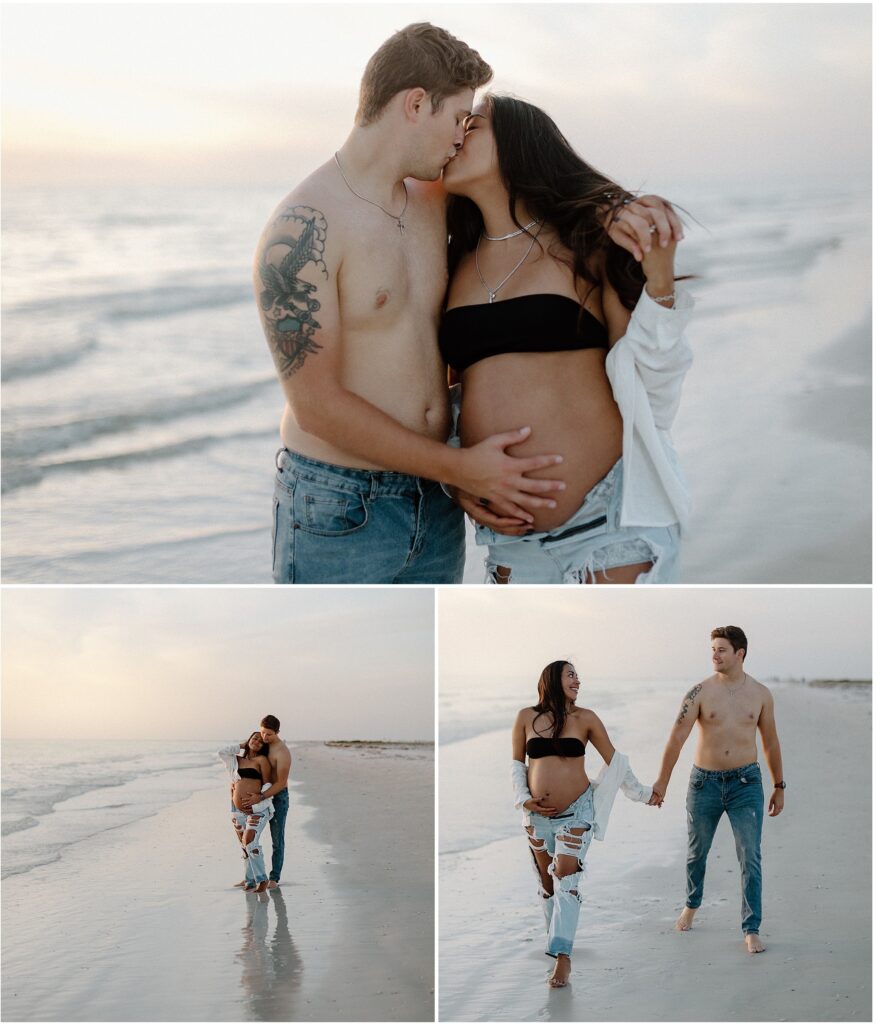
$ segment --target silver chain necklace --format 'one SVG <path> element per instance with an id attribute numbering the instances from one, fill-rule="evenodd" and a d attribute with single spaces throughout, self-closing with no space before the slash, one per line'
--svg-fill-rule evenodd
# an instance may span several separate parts
<path id="1" fill-rule="evenodd" d="M 482 237 L 490 241 L 500 241 L 509 239 L 520 235 L 539 223 L 538 220 L 533 220 L 524 227 L 501 236 L 491 236 L 484 231 Z"/>
<path id="2" fill-rule="evenodd" d="M 493 303 L 498 292 L 510 279 L 524 263 L 528 257 L 538 237 L 538 231 L 533 237 L 531 242 L 523 256 L 514 267 L 499 283 L 493 290 L 487 284 L 481 272 L 479 265 L 479 246 L 483 233 L 478 239 L 475 256 L 476 260 L 476 270 L 479 278 L 488 295 L 488 302 Z"/>
<path id="3" fill-rule="evenodd" d="M 748 674 L 744 673 L 744 677 L 742 682 L 734 689 L 727 688 L 727 692 L 731 697 L 735 695 L 745 684 L 747 680 L 747 675 Z"/>
<path id="4" fill-rule="evenodd" d="M 379 209 L 392 219 L 395 220 L 401 236 L 405 235 L 405 225 L 403 220 L 407 207 L 409 198 L 405 182 L 402 179 L 402 183 L 405 193 L 405 201 L 403 209 L 400 215 L 394 215 L 380 204 L 367 198 L 356 191 L 352 186 L 348 180 L 341 165 L 337 151 L 335 152 L 334 158 L 343 179 L 351 193 L 360 199 Z"/>

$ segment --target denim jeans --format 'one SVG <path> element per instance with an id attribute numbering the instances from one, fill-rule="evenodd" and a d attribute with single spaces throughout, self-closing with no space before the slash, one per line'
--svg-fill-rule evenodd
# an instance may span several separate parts
<path id="1" fill-rule="evenodd" d="M 248 812 L 233 808 L 232 813 L 232 821 L 242 847 L 245 864 L 245 876 L 248 884 L 256 885 L 269 879 L 266 873 L 263 851 L 260 840 L 263 829 L 271 818 L 271 810 L 265 809 L 260 811 L 253 808 Z M 249 842 L 245 842 L 247 833 L 255 833 Z"/>
<path id="2" fill-rule="evenodd" d="M 764 812 L 764 793 L 759 764 L 755 763 L 725 771 L 709 771 L 693 766 L 687 797 L 688 833 L 687 880 L 687 907 L 698 908 L 702 903 L 706 861 L 718 823 L 723 813 L 727 813 L 733 833 L 742 876 L 742 930 L 744 934 L 758 933 L 761 922 L 761 904 L 762 880 L 760 847 Z"/>
<path id="3" fill-rule="evenodd" d="M 524 813 L 524 820 L 538 882 L 538 893 L 547 926 L 547 954 L 554 957 L 560 954 L 571 955 L 581 903 L 580 884 L 583 877 L 584 860 L 592 838 L 592 825 L 594 817 L 592 787 L 588 787 L 586 791 L 560 815 L 548 817 L 529 811 Z M 548 893 L 544 886 L 535 853 L 546 853 L 553 859 L 547 870 L 553 881 L 553 894 Z M 558 862 L 560 855 L 577 859 L 578 870 L 560 877 L 557 872 L 563 868 Z"/>
<path id="4" fill-rule="evenodd" d="M 521 537 L 502 535 L 486 527 L 475 525 L 476 544 L 489 546 L 486 562 L 486 583 L 497 583 L 497 565 L 511 569 L 508 583 L 535 584 L 584 584 L 596 573 L 603 571 L 610 578 L 610 569 L 647 562 L 654 563 L 649 570 L 640 574 L 636 582 L 642 584 L 678 582 L 679 527 L 619 526 L 623 493 L 623 462 L 619 459 L 610 472 L 588 492 L 578 510 L 564 523 L 550 531 L 537 532 Z"/>
<path id="5" fill-rule="evenodd" d="M 284 788 L 273 796 L 274 813 L 270 823 L 270 832 L 273 846 L 271 862 L 270 881 L 279 882 L 284 861 L 285 843 L 285 825 L 289 807 L 289 794 L 288 789 Z"/>
<path id="6" fill-rule="evenodd" d="M 276 583 L 315 584 L 331 583 L 420 584 L 461 583 L 465 557 L 465 533 L 463 513 L 436 482 L 401 473 L 353 469 L 317 461 L 282 448 L 278 453 L 273 505 L 273 578 Z"/>

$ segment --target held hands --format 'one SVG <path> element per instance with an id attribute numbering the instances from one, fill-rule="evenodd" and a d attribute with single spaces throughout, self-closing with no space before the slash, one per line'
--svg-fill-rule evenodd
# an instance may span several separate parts
<path id="1" fill-rule="evenodd" d="M 652 795 L 648 802 L 648 806 L 653 806 L 662 807 L 665 797 L 666 790 L 668 785 L 667 780 L 659 779 L 652 785 Z"/>
<path id="2" fill-rule="evenodd" d="M 557 808 L 545 803 L 550 793 L 546 793 L 544 797 L 538 798 L 533 797 L 522 805 L 525 809 L 538 814 L 549 817 L 555 816 L 558 812 Z"/>
<path id="3" fill-rule="evenodd" d="M 770 798 L 768 809 L 768 816 L 777 816 L 782 812 L 784 805 L 785 791 L 782 789 L 774 789 Z"/>
<path id="4" fill-rule="evenodd" d="M 565 489 L 565 482 L 558 480 L 529 479 L 524 474 L 562 463 L 562 455 L 550 455 L 518 457 L 507 454 L 506 449 L 524 441 L 531 432 L 529 426 L 523 428 L 494 435 L 469 448 L 461 449 L 459 463 L 462 469 L 452 483 L 469 496 L 477 496 L 478 503 L 485 508 L 495 502 L 501 516 L 518 518 L 528 524 L 534 520 L 528 509 L 555 508 L 557 503 L 551 498 L 538 496 Z"/>

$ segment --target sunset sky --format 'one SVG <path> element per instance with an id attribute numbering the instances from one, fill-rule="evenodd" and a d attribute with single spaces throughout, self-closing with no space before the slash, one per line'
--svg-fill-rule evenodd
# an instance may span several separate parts
<path id="1" fill-rule="evenodd" d="M 349 739 L 431 740 L 433 736 L 433 591 L 350 588 L 81 588 L 4 589 L 2 604 L 3 738 L 218 739 L 237 736 L 270 712 L 281 719 L 281 734 L 290 740 Z"/>
<path id="2" fill-rule="evenodd" d="M 657 189 L 667 182 L 727 181 L 762 186 L 788 181 L 868 180 L 870 152 L 870 5 L 722 4 L 125 4 L 3 4 L 3 138 L 5 183 L 185 182 L 289 185 L 332 154 L 347 136 L 355 109 L 359 78 L 369 56 L 394 30 L 422 19 L 441 25 L 473 45 L 497 71 L 492 87 L 543 104 L 582 153 L 604 171 Z"/>
<path id="3" fill-rule="evenodd" d="M 499 688 L 505 692 L 521 680 L 531 689 L 544 665 L 561 657 L 573 660 L 582 678 L 664 680 L 683 689 L 710 674 L 710 632 L 715 626 L 732 624 L 742 627 L 750 642 L 745 669 L 756 677 L 872 678 L 872 603 L 869 588 L 584 588 L 518 589 L 503 594 L 505 601 L 494 600 L 494 587 L 439 594 L 439 646 L 442 677 L 478 679 L 478 686 Z"/>

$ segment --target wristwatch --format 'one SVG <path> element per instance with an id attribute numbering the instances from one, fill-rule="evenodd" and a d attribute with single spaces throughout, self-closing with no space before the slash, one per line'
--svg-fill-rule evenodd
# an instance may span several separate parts
<path id="1" fill-rule="evenodd" d="M 774 787 L 776 789 L 786 790 L 786 784 L 784 781 L 780 781 L 780 782 L 775 784 Z"/>

